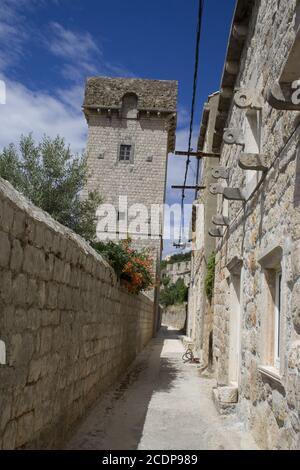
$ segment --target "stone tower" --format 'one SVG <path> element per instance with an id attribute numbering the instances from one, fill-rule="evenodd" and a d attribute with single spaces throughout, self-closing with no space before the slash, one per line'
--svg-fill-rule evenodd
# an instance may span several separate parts
<path id="1" fill-rule="evenodd" d="M 87 79 L 83 109 L 88 123 L 88 141 L 87 150 L 89 174 L 86 191 L 99 190 L 106 204 L 112 204 L 117 210 L 117 227 L 110 224 L 104 230 L 99 221 L 97 232 L 98 237 L 103 238 L 103 230 L 109 237 L 126 237 L 127 233 L 133 238 L 134 245 L 140 247 L 144 246 L 152 249 L 156 267 L 161 257 L 162 245 L 162 222 L 154 234 L 145 237 L 146 228 L 144 223 L 139 230 L 132 229 L 131 213 L 119 207 L 119 198 L 127 197 L 129 210 L 134 204 L 142 204 L 148 208 L 148 216 L 147 225 L 151 227 L 151 204 L 162 205 L 165 199 L 167 160 L 168 153 L 174 151 L 175 143 L 177 92 L 178 85 L 176 81 L 168 81 L 99 77 Z M 123 224 L 128 217 L 128 226 Z M 139 241 L 139 234 L 144 236 Z"/>

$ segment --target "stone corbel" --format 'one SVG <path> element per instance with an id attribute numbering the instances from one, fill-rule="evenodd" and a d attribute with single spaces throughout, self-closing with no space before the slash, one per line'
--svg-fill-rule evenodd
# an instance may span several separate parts
<path id="1" fill-rule="evenodd" d="M 242 191 L 238 188 L 233 188 L 225 187 L 220 184 L 211 184 L 210 187 L 210 193 L 214 195 L 221 194 L 224 198 L 228 200 L 245 201 L 245 197 Z"/>
<path id="2" fill-rule="evenodd" d="M 234 102 L 237 107 L 241 109 L 248 109 L 246 108 L 252 109 L 261 110 L 263 106 L 263 98 L 259 96 L 258 95 L 256 90 L 250 89 L 244 88 L 246 89 L 241 89 L 237 90 L 234 96 Z"/>
<path id="3" fill-rule="evenodd" d="M 245 142 L 244 135 L 241 129 L 235 128 L 226 128 L 223 137 L 224 142 L 229 145 L 233 145 L 234 144 L 244 146 Z"/>
<path id="4" fill-rule="evenodd" d="M 216 238 L 223 238 L 223 234 L 221 229 L 217 228 L 213 228 L 209 229 L 209 232 L 208 232 L 211 237 Z"/>
<path id="5" fill-rule="evenodd" d="M 229 226 L 229 218 L 222 215 L 214 215 L 212 219 L 212 223 L 217 226 Z"/>
<path id="6" fill-rule="evenodd" d="M 223 167 L 220 166 L 212 170 L 212 174 L 213 178 L 218 179 L 226 179 L 226 181 L 229 177 L 229 168 Z"/>
<path id="7" fill-rule="evenodd" d="M 267 92 L 267 100 L 270 105 L 274 108 L 280 110 L 300 111 L 300 80 L 297 81 L 286 83 L 275 82 L 271 88 Z"/>
<path id="8" fill-rule="evenodd" d="M 245 170 L 252 170 L 265 172 L 267 171 L 269 167 L 268 166 L 267 159 L 265 155 L 258 154 L 242 153 L 238 160 L 239 167 Z"/>
<path id="9" fill-rule="evenodd" d="M 240 275 L 243 264 L 243 260 L 237 256 L 235 256 L 227 263 L 226 267 L 230 273 L 231 274 L 236 275 Z"/>
<path id="10" fill-rule="evenodd" d="M 238 40 L 244 40 L 247 36 L 248 32 L 248 28 L 247 25 L 236 23 L 233 26 L 232 33 L 234 38 Z"/>
<path id="11" fill-rule="evenodd" d="M 225 69 L 228 74 L 233 75 L 237 75 L 239 71 L 239 62 L 235 61 L 227 61 L 225 64 Z"/>

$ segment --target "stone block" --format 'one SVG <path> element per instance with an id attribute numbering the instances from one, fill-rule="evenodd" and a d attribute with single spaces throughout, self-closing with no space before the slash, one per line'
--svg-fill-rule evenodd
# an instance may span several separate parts
<path id="1" fill-rule="evenodd" d="M 29 366 L 28 381 L 29 384 L 37 382 L 42 374 L 42 372 L 43 360 L 40 358 L 36 359 L 32 359 Z"/>
<path id="2" fill-rule="evenodd" d="M 220 402 L 225 404 L 228 403 L 228 404 L 237 403 L 238 399 L 238 388 L 234 387 L 226 386 L 222 387 L 218 387 L 218 397 Z"/>
<path id="3" fill-rule="evenodd" d="M 23 250 L 21 244 L 19 240 L 15 239 L 13 242 L 12 246 L 12 250 L 10 266 L 13 271 L 18 272 L 20 271 L 22 266 L 23 260 Z"/>
<path id="4" fill-rule="evenodd" d="M 12 206 L 6 201 L 3 202 L 2 211 L 2 215 L 1 224 L 4 231 L 9 232 L 11 229 L 13 222 L 14 212 Z"/>
<path id="5" fill-rule="evenodd" d="M 14 304 L 17 306 L 18 305 L 22 306 L 26 305 L 27 293 L 27 284 L 28 286 L 27 277 L 23 274 L 18 274 L 14 280 L 13 279 L 12 288 L 12 295 L 14 300 Z"/>
<path id="6" fill-rule="evenodd" d="M 17 428 L 16 421 L 12 420 L 7 425 L 5 431 L 3 435 L 3 442 L 2 446 L 3 450 L 14 450 L 15 448 L 16 434 Z"/>
<path id="7" fill-rule="evenodd" d="M 10 253 L 11 249 L 8 234 L 4 232 L 0 232 L 0 267 L 4 268 L 8 266 L 9 261 L 10 257 Z"/>
<path id="8" fill-rule="evenodd" d="M 47 328 L 43 328 L 41 332 L 41 341 L 40 352 L 42 355 L 47 353 L 51 350 L 52 344 L 52 331 L 51 327 L 45 327 Z"/>
<path id="9" fill-rule="evenodd" d="M 18 238 L 22 238 L 24 234 L 25 230 L 25 213 L 20 211 L 16 211 L 14 214 L 13 224 L 12 227 L 12 233 L 14 237 Z"/>
<path id="10" fill-rule="evenodd" d="M 12 293 L 12 275 L 10 271 L 1 271 L 0 274 L 0 283 L 1 287 L 0 291 L 0 295 L 2 299 L 5 303 L 9 304 L 11 303 Z"/>
<path id="11" fill-rule="evenodd" d="M 23 268 L 26 273 L 33 275 L 39 275 L 41 271 L 45 269 L 45 257 L 43 251 L 33 246 L 29 245 L 27 245 L 24 250 L 24 264 Z"/>
<path id="12" fill-rule="evenodd" d="M 33 437 L 32 432 L 34 428 L 34 415 L 33 411 L 23 415 L 17 420 L 17 427 L 16 444 L 15 442 L 16 448 L 23 446 L 31 440 L 29 439 Z"/>

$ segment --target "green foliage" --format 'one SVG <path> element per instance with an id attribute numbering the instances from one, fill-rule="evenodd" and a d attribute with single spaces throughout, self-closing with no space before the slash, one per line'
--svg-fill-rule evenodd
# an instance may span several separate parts
<path id="1" fill-rule="evenodd" d="M 161 290 L 160 295 L 160 303 L 165 307 L 170 306 L 168 305 L 182 304 L 188 300 L 188 287 L 184 284 L 184 280 L 180 277 L 175 284 L 168 284 Z"/>
<path id="2" fill-rule="evenodd" d="M 162 285 L 165 287 L 169 285 L 171 281 L 169 277 L 165 276 L 164 276 L 161 281 Z"/>
<path id="3" fill-rule="evenodd" d="M 93 248 L 101 254 L 108 262 L 113 268 L 118 278 L 122 278 L 121 277 L 125 264 L 129 262 L 130 256 L 128 252 L 124 248 L 120 241 L 119 243 L 112 241 L 105 242 L 101 241 L 98 241 L 92 244 Z"/>
<path id="4" fill-rule="evenodd" d="M 215 276 L 215 256 L 216 258 L 215 252 L 212 252 L 208 259 L 207 267 L 207 271 L 205 279 L 205 288 L 206 294 L 210 302 L 212 301 L 214 288 Z"/>
<path id="5" fill-rule="evenodd" d="M 152 270 L 153 262 L 147 250 L 136 250 L 131 247 L 131 240 L 129 239 L 119 242 L 110 241 L 108 242 L 96 242 L 92 244 L 95 250 L 99 252 L 110 264 L 114 269 L 118 277 L 129 292 L 136 294 L 151 288 L 154 284 Z"/>
<path id="6" fill-rule="evenodd" d="M 53 139 L 45 136 L 39 144 L 35 143 L 31 135 L 20 137 L 19 148 L 11 144 L 0 153 L 0 176 L 10 182 L 13 186 L 27 197 L 36 205 L 47 212 L 58 221 L 90 241 L 95 238 L 96 228 L 96 210 L 102 200 L 98 192 L 91 192 L 85 200 L 79 196 L 85 184 L 87 175 L 86 161 L 84 156 L 73 156 L 69 148 L 65 143 L 64 139 L 57 137 Z"/>

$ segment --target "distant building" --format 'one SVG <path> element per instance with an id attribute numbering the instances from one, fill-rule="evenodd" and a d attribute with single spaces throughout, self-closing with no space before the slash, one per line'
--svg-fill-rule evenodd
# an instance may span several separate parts
<path id="1" fill-rule="evenodd" d="M 200 357 L 203 365 L 211 365 L 212 360 L 213 310 L 212 305 L 206 294 L 205 283 L 208 261 L 216 246 L 216 241 L 208 234 L 211 224 L 211 220 L 217 209 L 217 202 L 215 197 L 210 193 L 209 188 L 210 184 L 215 181 L 212 173 L 219 165 L 218 159 L 210 157 L 203 159 L 201 177 L 201 186 L 207 188 L 200 192 L 198 199 L 194 203 L 192 214 L 192 246 L 191 269 L 191 280 L 189 294 L 187 328 L 187 335 L 193 340 L 195 353 Z M 219 102 L 219 93 L 215 93 L 209 97 L 207 102 L 204 107 L 202 118 L 202 122 L 198 142 L 198 150 L 210 153 L 213 153 L 215 149 L 215 130 L 217 113 Z"/>
<path id="2" fill-rule="evenodd" d="M 190 284 L 191 270 L 191 262 L 187 260 L 188 261 L 183 261 L 172 263 L 172 262 L 167 264 L 162 270 L 161 274 L 163 279 L 164 278 L 169 278 L 171 284 L 175 284 L 179 279 L 183 279 L 184 283 L 188 288 Z"/>

